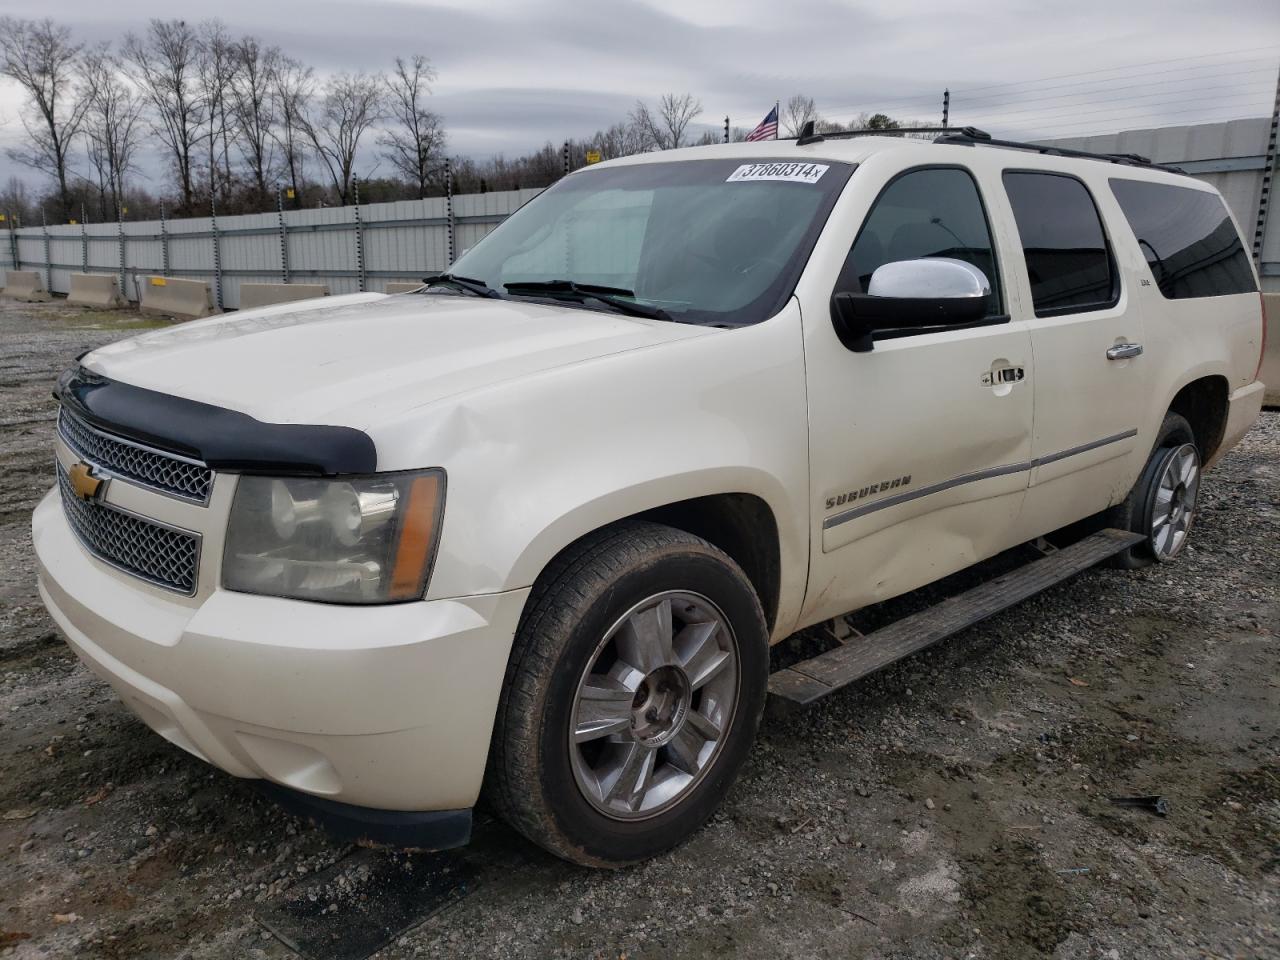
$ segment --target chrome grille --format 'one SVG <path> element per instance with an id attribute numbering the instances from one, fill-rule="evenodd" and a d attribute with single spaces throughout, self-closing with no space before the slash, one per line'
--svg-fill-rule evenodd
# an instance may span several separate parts
<path id="1" fill-rule="evenodd" d="M 63 439 L 80 457 L 100 467 L 106 473 L 130 480 L 164 493 L 202 504 L 207 504 L 213 478 L 213 471 L 203 464 L 177 455 L 153 449 L 97 430 L 64 408 L 59 412 L 58 429 Z"/>
<path id="2" fill-rule="evenodd" d="M 165 588 L 187 595 L 195 593 L 201 537 L 138 516 L 110 505 L 80 499 L 72 487 L 66 470 L 59 463 L 57 473 L 63 509 L 71 528 L 87 550 L 118 569 Z"/>

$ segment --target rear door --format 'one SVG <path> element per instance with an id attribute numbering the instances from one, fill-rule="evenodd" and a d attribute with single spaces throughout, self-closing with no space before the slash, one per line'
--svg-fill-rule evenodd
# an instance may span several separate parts
<path id="1" fill-rule="evenodd" d="M 1087 516 L 1123 498 L 1134 480 L 1131 454 L 1136 452 L 1147 383 L 1143 326 L 1136 299 L 1123 281 L 1124 274 L 1092 191 L 1080 177 L 1044 169 L 1005 169 L 1001 177 L 1016 226 L 1023 269 L 1015 272 L 1022 289 L 1014 314 L 1029 324 L 1034 358 L 1033 392 L 1035 409 L 1031 483 L 1020 524 L 1020 535 L 1028 539 Z"/>

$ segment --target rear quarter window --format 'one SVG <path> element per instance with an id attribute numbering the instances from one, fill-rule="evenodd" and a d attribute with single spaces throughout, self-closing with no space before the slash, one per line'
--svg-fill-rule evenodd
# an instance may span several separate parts
<path id="1" fill-rule="evenodd" d="M 1244 245 L 1222 199 L 1217 194 L 1187 187 L 1112 177 L 1110 186 L 1135 236 L 1160 291 L 1167 299 L 1185 299 L 1257 292 L 1257 288 Z"/>

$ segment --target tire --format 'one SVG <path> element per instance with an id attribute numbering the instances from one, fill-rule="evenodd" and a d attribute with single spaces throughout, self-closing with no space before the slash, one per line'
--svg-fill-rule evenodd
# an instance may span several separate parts
<path id="1" fill-rule="evenodd" d="M 1146 535 L 1147 539 L 1113 558 L 1109 564 L 1122 569 L 1139 569 L 1155 563 L 1175 560 L 1186 544 L 1194 518 L 1201 477 L 1200 453 L 1190 424 L 1179 414 L 1167 413 L 1150 456 L 1138 481 L 1123 502 L 1106 513 L 1106 525 Z M 1169 487 L 1171 474 L 1189 466 L 1190 481 Z"/>
<path id="2" fill-rule="evenodd" d="M 518 628 L 497 715 L 485 793 L 499 815 L 530 840 L 566 859 L 586 866 L 619 867 L 653 857 L 681 843 L 704 823 L 723 799 L 747 758 L 764 707 L 768 668 L 768 634 L 760 603 L 746 575 L 725 553 L 699 537 L 656 523 L 632 522 L 592 534 L 557 558 L 536 584 Z"/>

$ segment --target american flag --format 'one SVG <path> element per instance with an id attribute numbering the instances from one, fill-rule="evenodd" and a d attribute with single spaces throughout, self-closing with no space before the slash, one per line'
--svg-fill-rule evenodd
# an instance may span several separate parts
<path id="1" fill-rule="evenodd" d="M 758 141 L 777 138 L 778 126 L 778 110 L 776 104 L 760 123 L 745 139 L 748 142 Z"/>

